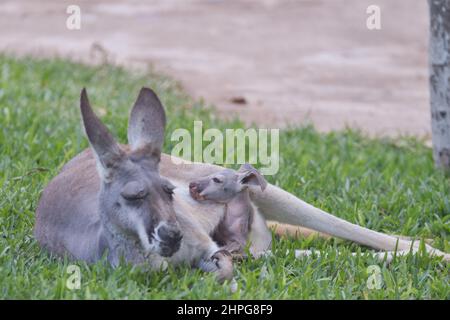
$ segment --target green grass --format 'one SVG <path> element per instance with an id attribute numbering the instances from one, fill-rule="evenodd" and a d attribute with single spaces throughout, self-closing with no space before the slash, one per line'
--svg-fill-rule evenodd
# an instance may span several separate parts
<path id="1" fill-rule="evenodd" d="M 338 240 L 304 239 L 300 240 L 284 239 L 273 244 L 274 256 L 264 259 L 246 261 L 236 266 L 235 275 L 239 290 L 231 292 L 229 284 L 217 285 L 212 275 L 182 267 L 162 272 L 145 272 L 127 265 L 114 269 L 101 262 L 94 265 L 78 264 L 81 269 L 81 290 L 69 290 L 66 286 L 68 260 L 51 257 L 41 249 L 33 238 L 34 213 L 41 191 L 63 164 L 87 146 L 80 123 L 78 110 L 79 92 L 84 85 L 88 88 L 92 104 L 121 142 L 125 142 L 128 112 L 141 86 L 150 86 L 157 91 L 167 109 L 169 119 L 165 150 L 171 151 L 170 132 L 179 127 L 192 128 L 193 119 L 202 119 L 206 127 L 240 127 L 239 122 L 224 123 L 214 118 L 214 112 L 206 110 L 204 103 L 191 100 L 174 81 L 145 70 L 138 74 L 108 65 L 89 67 L 60 60 L 15 59 L 0 54 L 0 298 L 95 299 L 215 298 L 282 299 L 446 299 L 450 298 L 449 269 L 439 258 L 430 258 L 426 254 L 398 258 L 388 266 L 378 263 L 367 254 L 368 250 L 351 243 Z M 414 139 L 372 140 L 352 131 L 320 134 L 310 127 L 282 131 L 280 139 L 282 170 L 269 180 L 311 203 L 348 220 L 379 231 L 434 239 L 436 248 L 449 252 L 450 209 L 449 196 L 449 177 L 434 169 L 430 150 Z M 366 285 L 367 267 L 374 264 L 380 265 L 384 286 L 379 290 L 369 290 Z M 293 250 L 313 248 L 327 252 L 327 256 L 294 259 Z M 353 251 L 361 253 L 355 257 L 349 254 Z"/>

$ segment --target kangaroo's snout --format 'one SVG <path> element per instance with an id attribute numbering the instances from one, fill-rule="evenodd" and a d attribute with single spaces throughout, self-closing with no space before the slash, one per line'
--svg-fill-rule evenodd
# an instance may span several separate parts
<path id="1" fill-rule="evenodd" d="M 180 230 L 177 225 L 173 224 L 161 224 L 157 229 L 156 227 L 154 238 L 157 242 L 158 253 L 162 256 L 166 257 L 170 257 L 180 249 L 181 243 L 183 236 Z"/>
<path id="2" fill-rule="evenodd" d="M 193 189 L 196 188 L 197 184 L 194 182 L 190 182 L 189 185 L 189 189 Z"/>
<path id="3" fill-rule="evenodd" d="M 192 191 L 197 192 L 201 192 L 201 190 L 198 190 L 199 186 L 197 182 L 193 182 L 189 183 L 189 190 Z"/>
<path id="4" fill-rule="evenodd" d="M 189 188 L 190 194 L 192 197 L 194 199 L 198 201 L 205 200 L 205 197 L 200 194 L 203 190 L 204 188 L 201 183 L 197 182 L 192 182 L 189 184 Z"/>

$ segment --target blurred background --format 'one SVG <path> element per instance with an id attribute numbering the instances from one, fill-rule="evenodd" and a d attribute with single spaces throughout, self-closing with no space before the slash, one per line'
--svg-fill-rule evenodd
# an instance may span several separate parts
<path id="1" fill-rule="evenodd" d="M 247 123 L 263 127 L 279 128 L 312 122 L 319 131 L 339 130 L 349 126 L 374 136 L 413 135 L 430 140 L 430 128 L 428 74 L 428 7 L 426 1 L 396 0 L 233 0 L 164 0 L 142 1 L 125 0 L 111 1 L 92 0 L 84 1 L 66 1 L 0 0 L 0 50 L 20 55 L 61 56 L 90 63 L 112 62 L 138 68 L 151 64 L 156 70 L 178 79 L 189 94 L 216 106 L 219 117 L 239 117 Z M 67 7 L 74 4 L 81 8 L 81 30 L 70 30 L 66 27 Z M 378 5 L 381 10 L 381 30 L 369 30 L 366 25 L 368 5 Z"/>

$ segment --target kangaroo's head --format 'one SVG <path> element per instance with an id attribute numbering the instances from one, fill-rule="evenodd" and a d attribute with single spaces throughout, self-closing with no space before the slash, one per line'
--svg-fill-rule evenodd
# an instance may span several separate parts
<path id="1" fill-rule="evenodd" d="M 259 185 L 263 191 L 267 185 L 267 183 L 263 176 L 254 167 L 249 164 L 245 164 L 237 171 L 226 169 L 205 177 L 203 177 L 191 182 L 189 185 L 190 194 L 194 199 L 199 201 L 208 200 L 220 203 L 227 203 L 243 191 L 247 189 L 249 185 Z"/>
<path id="2" fill-rule="evenodd" d="M 96 159 L 97 169 L 101 179 L 101 186 L 99 198 L 100 214 L 104 223 L 115 232 L 137 241 L 147 253 L 153 252 L 165 256 L 171 256 L 179 249 L 182 237 L 175 215 L 172 196 L 174 187 L 170 182 L 159 175 L 159 165 L 164 137 L 165 123 L 165 112 L 158 98 L 153 91 L 147 88 L 142 88 L 130 114 L 128 130 L 128 141 L 131 148 L 122 148 L 94 113 L 90 105 L 85 88 L 81 94 L 81 113 L 86 133 Z"/>

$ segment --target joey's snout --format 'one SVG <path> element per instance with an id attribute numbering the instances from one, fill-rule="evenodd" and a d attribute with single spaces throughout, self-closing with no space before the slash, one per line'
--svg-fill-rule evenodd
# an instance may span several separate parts
<path id="1" fill-rule="evenodd" d="M 167 257 L 171 256 L 180 249 L 181 243 L 183 236 L 180 230 L 177 225 L 173 224 L 169 224 L 161 223 L 155 230 L 152 236 L 154 241 L 157 248 L 157 252 L 162 256 Z"/>
<path id="2" fill-rule="evenodd" d="M 189 189 L 191 193 L 194 192 L 201 192 L 197 189 L 199 189 L 199 184 L 196 182 L 190 182 L 189 185 Z"/>
<path id="3" fill-rule="evenodd" d="M 205 200 L 204 196 L 201 195 L 201 193 L 204 189 L 205 186 L 200 182 L 191 182 L 189 185 L 189 191 L 192 198 L 198 201 L 200 201 Z"/>

